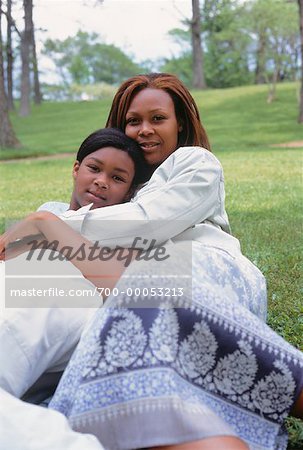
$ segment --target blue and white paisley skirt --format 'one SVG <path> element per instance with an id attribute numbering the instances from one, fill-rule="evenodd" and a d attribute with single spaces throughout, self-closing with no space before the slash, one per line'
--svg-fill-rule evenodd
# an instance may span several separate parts
<path id="1" fill-rule="evenodd" d="M 109 298 L 96 315 L 85 332 L 61 380 L 50 406 L 66 415 L 75 430 L 96 435 L 107 450 L 135 449 L 188 442 L 212 436 L 228 435 L 241 437 L 252 450 L 283 450 L 288 445 L 283 423 L 303 386 L 303 355 L 265 325 L 266 307 L 266 288 L 264 278 L 257 268 L 242 255 L 235 258 L 221 250 L 192 243 L 192 263 L 191 296 L 153 298 L 152 307 L 148 296 L 139 295 L 131 299 L 125 295 Z M 120 280 L 117 286 L 122 293 L 125 286 L 140 287 L 155 286 L 153 267 L 134 262 L 127 273 L 135 275 Z M 181 266 L 187 262 L 178 260 L 177 264 Z M 177 284 L 176 278 L 167 282 Z"/>

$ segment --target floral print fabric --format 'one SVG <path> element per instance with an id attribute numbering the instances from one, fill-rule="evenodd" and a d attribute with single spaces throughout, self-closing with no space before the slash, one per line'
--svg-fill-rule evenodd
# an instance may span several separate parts
<path id="1" fill-rule="evenodd" d="M 66 415 L 74 429 L 95 434 L 106 448 L 112 450 L 131 449 L 186 442 L 210 436 L 227 435 L 239 436 L 254 450 L 283 450 L 287 444 L 283 423 L 303 385 L 303 355 L 273 332 L 264 322 L 266 311 L 266 291 L 264 279 L 258 269 L 242 256 L 235 258 L 223 251 L 193 243 L 191 298 L 158 298 L 150 309 L 148 297 L 109 299 L 106 306 L 99 310 L 80 342 L 65 372 L 50 406 Z M 133 277 L 133 283 L 147 285 L 147 278 Z M 145 270 L 134 264 L 131 270 L 138 275 Z M 150 284 L 153 269 L 149 267 Z M 126 281 L 120 280 L 120 287 Z"/>

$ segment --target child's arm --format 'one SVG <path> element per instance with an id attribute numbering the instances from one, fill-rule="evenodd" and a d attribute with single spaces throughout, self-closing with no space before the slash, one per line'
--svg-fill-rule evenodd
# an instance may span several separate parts
<path id="1" fill-rule="evenodd" d="M 99 257 L 101 249 L 98 244 L 88 240 L 72 229 L 54 214 L 46 211 L 36 212 L 31 214 L 8 230 L 0 237 L 0 259 L 10 258 L 33 248 L 48 248 L 53 249 L 63 254 L 73 264 L 81 271 L 85 278 L 89 279 L 92 283 L 98 287 L 108 288 L 112 289 L 120 278 L 125 269 L 125 262 L 118 258 L 115 252 L 111 252 L 111 257 L 107 257 L 106 260 Z M 132 252 L 130 256 L 135 256 L 134 250 L 124 249 L 125 253 Z M 14 242 L 21 240 L 19 244 Z M 12 249 L 10 252 L 10 243 Z"/>

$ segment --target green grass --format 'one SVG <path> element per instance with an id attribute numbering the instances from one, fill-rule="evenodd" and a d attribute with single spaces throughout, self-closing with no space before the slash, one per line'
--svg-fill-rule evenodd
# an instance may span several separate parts
<path id="1" fill-rule="evenodd" d="M 289 83 L 278 86 L 278 99 L 270 105 L 266 103 L 266 86 L 256 86 L 193 93 L 199 105 L 203 120 L 213 146 L 213 151 L 219 158 L 224 168 L 227 194 L 226 203 L 234 236 L 240 239 L 243 253 L 259 267 L 266 277 L 268 285 L 269 324 L 292 344 L 303 350 L 302 253 L 303 248 L 302 185 L 302 149 L 272 148 L 271 144 L 303 140 L 303 125 L 297 124 L 297 85 Z M 75 153 L 80 143 L 86 135 L 95 129 L 104 126 L 111 101 L 45 104 L 34 108 L 29 118 L 12 117 L 17 134 L 27 148 L 17 151 L 1 150 L 0 158 L 67 152 Z M 65 159 L 15 161 L 11 163 L 0 163 L 0 218 L 3 231 L 5 218 L 17 219 L 34 210 L 43 202 L 49 200 L 68 200 L 72 186 L 71 171 L 73 159 L 72 155 Z M 303 422 L 291 419 L 288 426 L 291 439 L 289 448 L 303 448 Z"/>
<path id="2" fill-rule="evenodd" d="M 298 107 L 298 84 L 292 83 L 286 83 L 278 86 L 277 93 L 277 100 L 270 104 L 266 104 L 267 86 L 248 86 L 230 89 L 212 90 L 193 92 L 199 106 L 203 122 L 208 132 L 214 151 L 219 152 L 246 150 L 257 150 L 269 145 L 302 139 L 302 126 L 297 123 Z M 16 133 L 23 145 L 19 150 L 0 149 L 0 159 L 3 159 L 68 152 L 74 153 L 85 136 L 96 129 L 105 126 L 111 100 L 107 99 L 101 101 L 87 102 L 45 103 L 39 106 L 32 105 L 31 116 L 20 118 L 16 112 L 11 116 Z"/>
<path id="3" fill-rule="evenodd" d="M 6 149 L 0 150 L 0 159 L 20 158 L 24 157 L 53 154 L 65 152 L 75 153 L 83 139 L 90 133 L 96 129 L 104 126 L 107 114 L 109 110 L 110 100 L 97 102 L 86 102 L 44 103 L 39 106 L 33 105 L 31 111 L 31 115 L 27 117 L 19 117 L 16 112 L 11 117 L 16 134 L 24 147 L 16 150 Z"/>
<path id="4" fill-rule="evenodd" d="M 242 251 L 259 267 L 266 277 L 268 284 L 269 316 L 269 323 L 288 340 L 303 350 L 303 315 L 302 292 L 302 226 L 302 181 L 301 177 L 302 163 L 302 151 L 293 149 L 260 150 L 256 153 L 241 151 L 224 153 L 220 156 L 225 172 L 227 197 L 226 201 L 233 232 L 239 239 L 242 245 Z"/>
<path id="5" fill-rule="evenodd" d="M 229 89 L 200 92 L 194 93 L 195 98 L 199 104 L 202 120 L 208 132 L 214 151 L 244 150 L 253 150 L 262 149 L 266 146 L 298 140 L 303 140 L 302 125 L 297 124 L 298 108 L 298 95 L 299 85 L 293 83 L 279 84 L 277 91 L 277 99 L 269 105 L 266 101 L 267 93 L 267 86 L 248 86 Z"/>

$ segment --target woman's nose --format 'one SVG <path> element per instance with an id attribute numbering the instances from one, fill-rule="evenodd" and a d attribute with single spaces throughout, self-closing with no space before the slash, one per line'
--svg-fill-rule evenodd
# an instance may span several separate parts
<path id="1" fill-rule="evenodd" d="M 146 136 L 154 133 L 153 127 L 152 126 L 149 122 L 145 121 L 143 122 L 142 123 L 141 128 L 139 130 L 139 135 L 144 136 Z"/>

